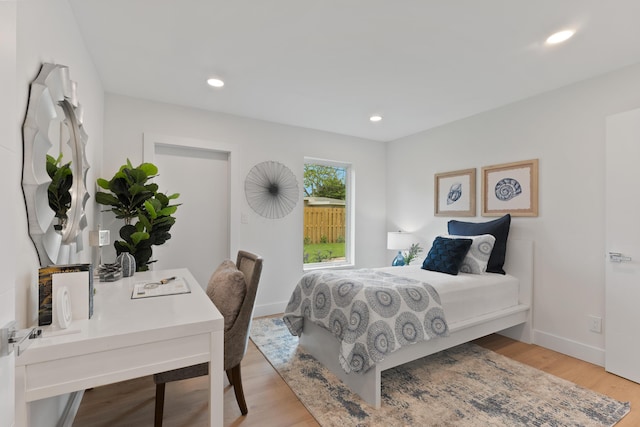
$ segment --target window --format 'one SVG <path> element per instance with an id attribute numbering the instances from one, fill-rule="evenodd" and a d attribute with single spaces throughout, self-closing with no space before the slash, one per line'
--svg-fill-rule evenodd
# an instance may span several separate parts
<path id="1" fill-rule="evenodd" d="M 303 233 L 304 242 L 303 249 L 303 263 L 305 269 L 350 265 L 353 263 L 352 244 L 352 235 L 351 166 L 346 163 L 314 159 L 305 159 L 304 172 L 304 210 Z"/>

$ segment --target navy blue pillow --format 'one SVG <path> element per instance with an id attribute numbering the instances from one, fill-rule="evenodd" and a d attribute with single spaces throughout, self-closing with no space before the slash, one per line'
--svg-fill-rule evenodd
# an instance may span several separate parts
<path id="1" fill-rule="evenodd" d="M 472 243 L 472 239 L 451 239 L 438 236 L 435 240 L 429 252 L 423 263 L 422 269 L 440 272 L 452 275 L 457 275 L 464 259 Z"/>
<path id="2" fill-rule="evenodd" d="M 487 272 L 506 274 L 503 268 L 505 260 L 508 236 L 511 218 L 510 214 L 506 214 L 505 216 L 489 222 L 477 223 L 467 222 L 452 220 L 448 222 L 448 234 L 462 236 L 472 236 L 486 234 L 490 234 L 494 236 L 496 240 L 492 252 L 488 261 Z"/>

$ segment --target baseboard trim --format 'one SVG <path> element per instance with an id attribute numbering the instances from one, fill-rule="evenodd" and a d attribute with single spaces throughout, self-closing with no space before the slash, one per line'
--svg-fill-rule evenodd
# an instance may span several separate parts
<path id="1" fill-rule="evenodd" d="M 534 338 L 533 342 L 538 345 L 576 358 L 599 366 L 604 366 L 605 362 L 605 350 L 603 349 L 591 346 L 575 341 L 537 330 L 534 330 Z"/>
<path id="2" fill-rule="evenodd" d="M 284 313 L 285 310 L 288 303 L 288 302 L 282 302 L 274 303 L 270 304 L 256 305 L 254 309 L 254 317 L 259 317 L 272 315 L 277 314 Z"/>
<path id="3" fill-rule="evenodd" d="M 80 406 L 84 392 L 83 390 L 71 393 L 61 417 L 58 423 L 57 422 L 57 427 L 72 427 L 74 420 Z"/>

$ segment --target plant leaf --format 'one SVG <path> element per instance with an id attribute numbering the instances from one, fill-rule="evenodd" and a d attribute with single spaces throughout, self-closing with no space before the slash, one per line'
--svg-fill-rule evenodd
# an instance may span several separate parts
<path id="1" fill-rule="evenodd" d="M 150 231 L 152 229 L 152 225 L 148 218 L 143 214 L 139 214 L 138 216 L 139 224 L 140 224 L 148 231 Z"/>
<path id="2" fill-rule="evenodd" d="M 168 216 L 174 214 L 177 210 L 177 206 L 169 206 L 160 210 L 158 213 L 159 216 Z"/>
<path id="3" fill-rule="evenodd" d="M 153 219 L 157 218 L 157 214 L 153 203 L 151 203 L 153 202 L 148 200 L 144 202 L 145 208 L 151 219 Z"/>
<path id="4" fill-rule="evenodd" d="M 137 167 L 145 173 L 147 177 L 152 177 L 158 174 L 158 167 L 151 163 L 143 163 Z"/>
<path id="5" fill-rule="evenodd" d="M 116 206 L 120 205 L 120 201 L 115 197 L 111 194 L 103 192 L 97 192 L 95 195 L 95 199 L 98 204 Z"/>
<path id="6" fill-rule="evenodd" d="M 149 239 L 150 236 L 149 233 L 137 231 L 137 232 L 131 234 L 131 241 L 132 239 L 134 245 L 137 245 L 143 240 Z"/>

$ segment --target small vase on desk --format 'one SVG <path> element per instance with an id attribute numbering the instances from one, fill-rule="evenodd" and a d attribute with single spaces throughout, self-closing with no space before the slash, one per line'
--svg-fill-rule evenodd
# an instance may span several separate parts
<path id="1" fill-rule="evenodd" d="M 128 277 L 133 276 L 136 270 L 136 262 L 134 256 L 127 252 L 122 252 L 116 259 L 116 263 L 120 265 L 122 273 L 122 277 Z"/>

